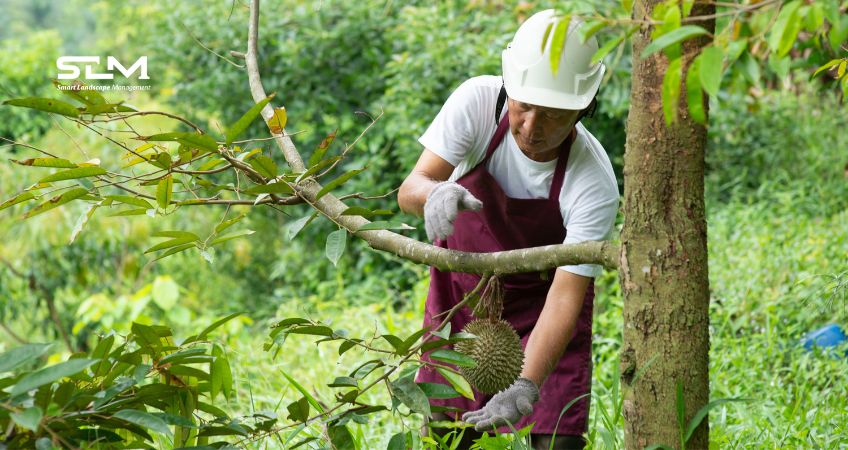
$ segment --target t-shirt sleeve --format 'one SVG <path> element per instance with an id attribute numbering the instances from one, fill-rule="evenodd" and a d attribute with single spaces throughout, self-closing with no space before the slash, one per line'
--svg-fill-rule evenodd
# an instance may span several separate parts
<path id="1" fill-rule="evenodd" d="M 566 225 L 567 233 L 564 244 L 573 244 L 588 241 L 610 240 L 612 234 L 619 205 L 619 196 L 617 186 L 597 181 L 587 185 L 588 187 L 578 194 L 567 221 Z M 560 266 L 559 269 L 587 277 L 598 277 L 602 272 L 602 266 L 591 264 Z"/>
<path id="2" fill-rule="evenodd" d="M 485 136 L 484 124 L 481 120 L 481 113 L 484 109 L 486 100 L 485 93 L 486 89 L 472 78 L 459 86 L 450 96 L 423 135 L 419 138 L 419 142 L 425 147 L 439 156 L 455 167 L 468 157 L 469 153 L 480 147 L 481 136 Z"/>

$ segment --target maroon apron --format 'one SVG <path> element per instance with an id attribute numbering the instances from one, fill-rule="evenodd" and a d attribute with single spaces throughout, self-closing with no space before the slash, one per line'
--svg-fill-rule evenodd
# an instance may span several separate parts
<path id="1" fill-rule="evenodd" d="M 461 211 L 454 224 L 454 233 L 445 240 L 437 240 L 434 245 L 462 251 L 487 253 L 562 243 L 566 235 L 559 205 L 559 198 L 574 132 L 563 144 L 556 167 L 548 198 L 520 199 L 508 197 L 495 179 L 486 169 L 486 164 L 509 128 L 508 115 L 504 115 L 490 143 L 484 158 L 476 167 L 456 181 L 484 203 L 480 211 Z M 557 421 L 562 410 L 572 399 L 591 392 L 591 335 L 594 286 L 593 280 L 587 289 L 574 334 L 556 367 L 541 387 L 540 400 L 533 405 L 533 413 L 515 424 L 516 430 L 535 422 L 532 432 L 539 434 L 578 435 L 587 431 L 589 396 L 580 399 Z M 539 272 L 503 276 L 505 292 L 502 318 L 508 321 L 516 330 L 524 347 L 542 311 L 556 268 L 543 273 Z M 431 283 L 425 307 L 424 326 L 437 327 L 444 316 L 433 318 L 461 301 L 465 293 L 474 289 L 480 278 L 477 274 L 443 272 L 431 267 Z M 450 399 L 430 399 L 431 405 L 457 408 L 463 412 L 481 409 L 492 396 L 474 390 L 475 401 L 462 397 Z M 457 332 L 474 319 L 468 307 L 464 307 L 451 319 L 451 331 Z M 428 366 L 422 366 L 415 381 L 449 384 L 438 372 Z M 462 414 L 449 412 L 450 417 L 457 418 Z M 502 427 L 500 431 L 509 433 L 509 427 Z M 421 359 L 431 361 L 428 354 Z"/>

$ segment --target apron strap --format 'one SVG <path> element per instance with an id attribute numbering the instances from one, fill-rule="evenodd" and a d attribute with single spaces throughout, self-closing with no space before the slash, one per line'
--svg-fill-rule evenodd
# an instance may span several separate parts
<path id="1" fill-rule="evenodd" d="M 499 123 L 501 112 L 506 101 L 507 97 L 507 93 L 504 85 L 502 81 L 502 85 L 497 99 L 495 111 L 494 115 L 495 117 L 495 121 L 496 127 Z"/>
<path id="2" fill-rule="evenodd" d="M 576 138 L 576 125 L 570 134 L 563 143 L 554 173 L 548 199 L 558 201 L 559 196 L 563 183 L 571 148 Z"/>
<path id="3" fill-rule="evenodd" d="M 491 140 L 487 149 L 486 154 L 484 158 L 480 164 L 485 164 L 490 158 L 494 151 L 499 145 L 502 141 L 504 137 L 506 132 L 509 128 L 509 115 L 507 114 L 501 119 L 496 131 Z"/>

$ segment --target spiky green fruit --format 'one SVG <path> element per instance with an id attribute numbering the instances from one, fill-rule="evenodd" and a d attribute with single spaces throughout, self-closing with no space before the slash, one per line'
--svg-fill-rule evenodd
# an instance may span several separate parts
<path id="1" fill-rule="evenodd" d="M 483 393 L 492 394 L 507 388 L 519 377 L 523 366 L 524 356 L 519 336 L 509 323 L 503 320 L 492 322 L 488 320 L 475 320 L 465 326 L 462 331 L 476 335 L 476 339 L 463 340 L 455 344 L 456 350 L 474 359 L 476 366 L 472 367 L 459 367 L 460 373 L 471 383 L 474 388 Z"/>

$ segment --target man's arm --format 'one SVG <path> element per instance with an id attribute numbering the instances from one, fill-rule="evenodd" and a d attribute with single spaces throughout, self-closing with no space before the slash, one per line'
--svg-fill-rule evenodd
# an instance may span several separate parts
<path id="1" fill-rule="evenodd" d="M 544 307 L 525 348 L 525 363 L 521 376 L 529 379 L 540 387 L 548 376 L 555 368 L 565 349 L 573 336 L 588 285 L 593 279 L 558 269 L 554 277 L 553 283 L 548 293 Z"/>
<path id="2" fill-rule="evenodd" d="M 437 183 L 448 179 L 455 167 L 433 152 L 425 148 L 412 171 L 406 178 L 400 187 L 398 194 L 398 205 L 405 212 L 419 216 L 423 215 L 423 207 L 430 192 Z"/>

